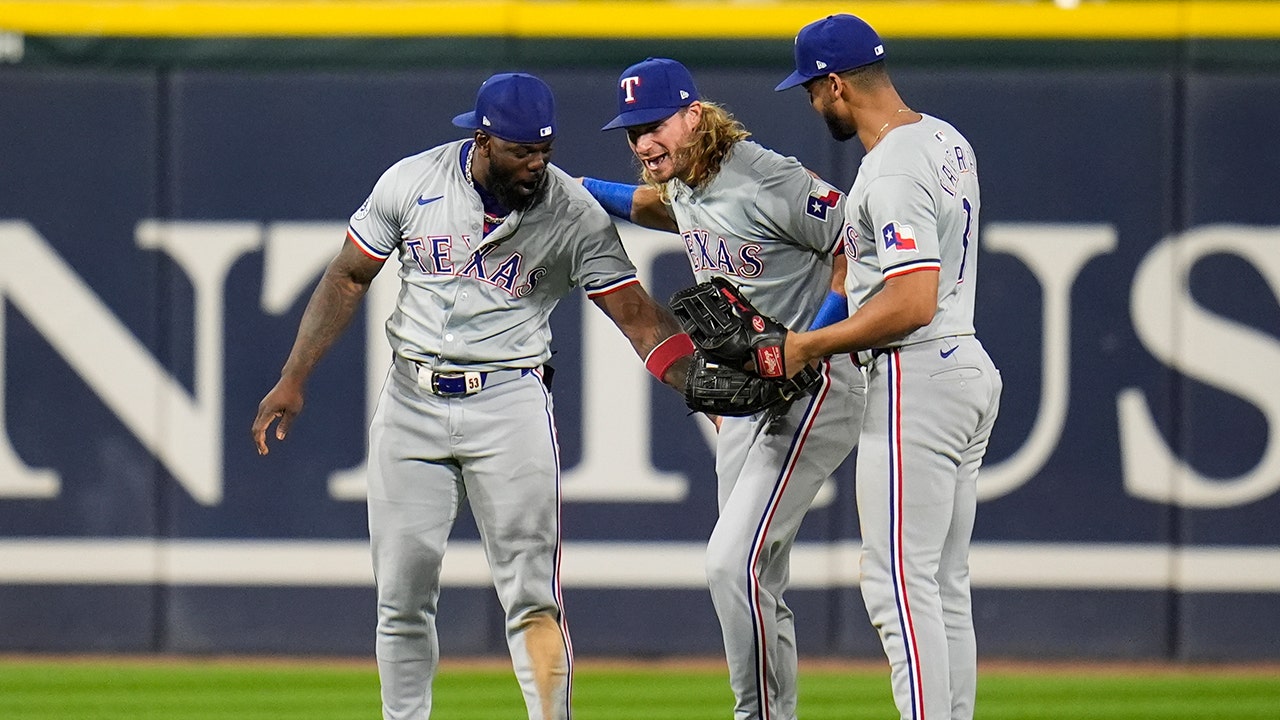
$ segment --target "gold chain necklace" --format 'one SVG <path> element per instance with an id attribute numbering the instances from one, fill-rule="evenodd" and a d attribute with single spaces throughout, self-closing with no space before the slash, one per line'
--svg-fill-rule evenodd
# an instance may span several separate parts
<path id="1" fill-rule="evenodd" d="M 474 142 L 468 149 L 465 163 L 464 174 L 466 181 L 470 184 L 474 185 L 473 174 L 473 166 L 475 147 Z M 505 220 L 507 216 L 500 216 L 484 211 L 483 214 L 485 223 L 494 226 L 502 224 Z"/>
<path id="2" fill-rule="evenodd" d="M 910 108 L 900 108 L 882 126 L 871 143 L 871 147 L 874 147 L 878 142 L 896 116 L 901 113 L 906 112 L 911 112 Z"/>

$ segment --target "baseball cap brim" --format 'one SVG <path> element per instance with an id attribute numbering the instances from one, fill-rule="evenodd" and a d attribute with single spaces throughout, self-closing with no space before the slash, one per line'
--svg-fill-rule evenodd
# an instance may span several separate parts
<path id="1" fill-rule="evenodd" d="M 686 106 L 651 108 L 628 111 L 621 113 L 600 129 L 606 130 L 643 125 L 663 120 L 673 115 Z"/>
<path id="2" fill-rule="evenodd" d="M 475 130 L 483 130 L 486 134 L 516 143 L 540 143 L 553 139 L 553 135 L 540 136 L 536 138 L 524 138 L 512 137 L 496 132 L 492 128 L 484 126 L 475 112 L 473 111 L 456 115 L 451 123 L 458 127 Z"/>
<path id="3" fill-rule="evenodd" d="M 775 91 L 783 91 L 803 84 L 814 78 L 813 77 L 804 75 L 797 71 L 793 71 L 790 75 L 775 87 Z"/>
<path id="4" fill-rule="evenodd" d="M 463 128 L 472 129 L 480 129 L 481 125 L 474 111 L 470 111 L 455 116 L 452 121 L 453 125 Z"/>

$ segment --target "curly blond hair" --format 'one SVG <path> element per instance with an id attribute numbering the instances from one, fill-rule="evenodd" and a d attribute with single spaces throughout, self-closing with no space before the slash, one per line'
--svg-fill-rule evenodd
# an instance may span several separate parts
<path id="1" fill-rule="evenodd" d="M 723 161 L 735 143 L 750 137 L 751 133 L 723 107 L 713 102 L 701 101 L 702 113 L 698 124 L 689 143 L 675 151 L 674 161 L 684 161 L 684 168 L 676 174 L 678 178 L 691 187 L 696 187 L 719 171 Z M 642 168 L 641 177 L 647 185 L 656 189 L 664 203 L 671 203 L 667 184 L 656 182 L 647 169 Z M 688 112 L 686 107 L 679 112 Z"/>

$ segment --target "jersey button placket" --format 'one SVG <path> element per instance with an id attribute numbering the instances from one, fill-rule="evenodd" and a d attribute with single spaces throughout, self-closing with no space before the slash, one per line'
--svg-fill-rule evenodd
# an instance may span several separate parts
<path id="1" fill-rule="evenodd" d="M 448 402 L 448 428 L 451 449 L 456 450 L 463 437 L 463 415 L 464 407 L 463 398 L 450 398 Z M 447 329 L 452 320 L 453 312 L 457 307 L 458 297 L 464 294 L 462 287 L 468 281 L 465 277 L 459 276 L 454 286 L 455 290 L 454 301 L 448 312 L 448 316 L 445 322 L 445 332 L 443 336 L 443 357 L 447 358 L 456 357 L 454 343 L 455 335 Z M 471 228 L 471 236 L 477 244 L 483 241 L 482 227 L 481 223 L 472 223 Z M 473 189 L 472 205 L 474 214 L 483 217 L 483 206 Z M 469 246 L 467 255 L 474 250 Z"/>
<path id="2" fill-rule="evenodd" d="M 457 358 L 459 353 L 455 342 L 458 336 L 450 330 L 454 313 L 461 304 L 461 300 L 467 298 L 466 283 L 470 282 L 466 277 L 459 277 L 454 288 L 454 298 L 443 327 L 444 333 L 442 337 L 443 343 L 443 349 L 442 356 L 446 358 Z"/>

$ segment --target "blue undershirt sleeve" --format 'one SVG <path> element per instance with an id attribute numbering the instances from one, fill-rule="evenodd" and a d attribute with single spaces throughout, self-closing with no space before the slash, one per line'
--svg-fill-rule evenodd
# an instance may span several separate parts
<path id="1" fill-rule="evenodd" d="M 848 317 L 848 309 L 846 297 L 834 291 L 829 291 L 823 303 L 809 329 L 811 331 L 834 324 Z"/>
<path id="2" fill-rule="evenodd" d="M 634 193 L 638 189 L 637 185 L 605 181 L 585 176 L 582 180 L 583 186 L 601 205 L 609 214 L 629 221 L 631 217 Z"/>

